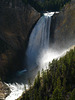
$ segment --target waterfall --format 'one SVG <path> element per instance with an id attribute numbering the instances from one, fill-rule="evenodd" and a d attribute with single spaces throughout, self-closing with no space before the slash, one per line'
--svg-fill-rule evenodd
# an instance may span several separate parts
<path id="1" fill-rule="evenodd" d="M 13 78 L 12 83 L 7 84 L 9 87 L 11 91 L 10 95 L 4 100 L 14 100 L 18 98 L 24 91 L 24 86 L 25 84 L 27 89 L 29 88 L 28 85 L 28 81 L 30 78 L 32 84 L 34 80 L 36 75 L 37 75 L 38 70 L 39 71 L 41 72 L 42 67 L 44 70 L 50 61 L 51 63 L 51 61 L 56 58 L 60 58 L 64 53 L 64 51 L 66 52 L 66 50 L 63 51 L 61 52 L 58 50 L 54 50 L 54 48 L 52 49 L 53 48 L 49 48 L 50 35 L 50 31 L 51 17 L 54 13 L 53 12 L 51 13 L 44 13 L 44 14 L 39 20 L 32 31 L 29 41 L 28 47 L 26 52 L 27 58 L 27 67 L 30 68 L 27 70 L 25 69 L 21 71 L 18 72 L 19 75 L 14 77 L 14 80 Z M 35 70 L 28 70 L 31 69 L 32 69 L 32 68 Z M 39 65 L 39 67 L 36 67 L 37 66 Z M 34 68 L 35 66 L 36 68 Z"/>
<path id="2" fill-rule="evenodd" d="M 50 33 L 51 18 L 51 16 L 55 13 L 53 12 L 49 13 L 44 13 L 44 14 L 39 20 L 32 31 L 29 41 L 29 42 L 26 54 L 27 58 L 27 67 L 31 68 L 35 66 L 38 66 L 38 59 L 40 54 L 42 50 L 46 49 L 46 51 L 49 47 Z"/>

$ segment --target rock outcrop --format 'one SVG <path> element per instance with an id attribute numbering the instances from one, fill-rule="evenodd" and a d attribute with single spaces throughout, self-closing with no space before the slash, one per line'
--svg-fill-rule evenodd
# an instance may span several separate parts
<path id="1" fill-rule="evenodd" d="M 12 75 L 12 73 L 20 69 L 21 68 L 22 68 L 21 64 L 22 64 L 23 59 L 25 55 L 25 52 L 26 48 L 30 33 L 31 30 L 34 25 L 40 17 L 40 14 L 33 8 L 29 5 L 24 5 L 22 2 L 22 0 L 1 0 L 0 3 L 0 77 L 3 79 L 7 79 L 5 78 L 9 76 L 7 75 Z"/>
<path id="2" fill-rule="evenodd" d="M 75 44 L 75 3 L 73 3 L 73 0 L 70 4 L 66 4 L 66 6 L 61 10 L 63 11 L 61 11 L 57 14 L 56 14 L 52 17 L 51 32 L 51 38 L 52 46 L 56 47 L 56 49 L 61 48 L 61 49 L 65 48 L 69 48 L 70 46 Z"/>
<path id="3" fill-rule="evenodd" d="M 8 86 L 4 83 L 0 81 L 0 100 L 4 100 L 10 93 L 11 92 Z"/>

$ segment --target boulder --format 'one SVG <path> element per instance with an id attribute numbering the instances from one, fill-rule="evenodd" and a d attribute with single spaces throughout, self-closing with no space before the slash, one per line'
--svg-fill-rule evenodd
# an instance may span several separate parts
<path id="1" fill-rule="evenodd" d="M 4 100 L 10 93 L 11 92 L 8 86 L 4 83 L 0 81 L 0 100 Z"/>

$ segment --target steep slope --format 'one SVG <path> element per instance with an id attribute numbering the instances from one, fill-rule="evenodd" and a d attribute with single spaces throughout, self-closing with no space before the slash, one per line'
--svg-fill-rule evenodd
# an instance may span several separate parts
<path id="1" fill-rule="evenodd" d="M 35 79 L 33 86 L 32 86 L 30 82 L 29 84 L 29 88 L 30 86 L 29 90 L 25 90 L 25 91 L 22 96 L 18 99 L 16 100 L 74 100 L 75 98 L 75 47 L 73 47 L 70 51 L 66 53 L 66 55 L 62 57 L 58 60 L 58 59 L 52 61 L 52 63 L 49 63 L 49 68 L 44 71 L 43 69 L 41 75 L 39 71 L 38 74 L 36 78 Z"/>
<path id="2" fill-rule="evenodd" d="M 15 0 L 13 1 L 9 0 L 5 0 L 7 1 L 2 0 L 1 2 L 0 0 L 0 77 L 3 79 L 5 79 L 6 76 L 10 75 L 14 72 L 22 67 L 21 65 L 23 60 L 23 58 L 25 55 L 25 51 L 27 44 L 28 39 L 30 34 L 30 32 L 32 28 L 38 19 L 39 19 L 40 15 L 36 10 L 29 5 L 27 5 L 25 6 L 21 1 L 23 0 L 17 0 L 19 1 Z"/>
<path id="3" fill-rule="evenodd" d="M 75 2 L 73 1 L 71 1 L 71 4 L 67 4 L 62 10 L 63 11 L 59 12 L 59 14 L 54 15 L 52 19 L 51 32 L 51 40 L 52 38 L 51 42 L 54 44 L 51 44 L 55 46 L 54 47 L 56 46 L 56 48 L 61 48 L 61 49 L 65 47 L 68 48 L 70 46 L 75 44 Z"/>

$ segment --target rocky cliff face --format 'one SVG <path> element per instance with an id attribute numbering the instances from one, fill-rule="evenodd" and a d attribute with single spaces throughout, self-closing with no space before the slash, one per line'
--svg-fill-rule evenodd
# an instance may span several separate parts
<path id="1" fill-rule="evenodd" d="M 22 0 L 0 0 L 0 7 L 4 7 L 2 6 L 12 8 L 19 8 L 17 7 L 23 8 L 24 7 L 24 3 L 23 5 Z"/>
<path id="2" fill-rule="evenodd" d="M 29 5 L 27 5 L 25 6 L 22 2 L 22 0 L 0 0 L 0 77 L 2 77 L 2 79 L 5 79 L 5 77 L 11 74 L 22 67 L 21 64 L 23 60 L 23 58 L 25 55 L 25 51 L 27 44 L 28 39 L 30 34 L 30 32 L 33 26 L 39 18 L 40 16 L 40 14 L 34 9 Z"/>
<path id="3" fill-rule="evenodd" d="M 67 4 L 62 10 L 62 11 L 59 12 L 59 14 L 55 14 L 52 18 L 51 31 L 51 35 L 52 41 L 51 39 L 52 45 L 55 45 L 53 46 L 57 48 L 55 49 L 61 48 L 61 49 L 65 48 L 69 48 L 70 46 L 75 44 L 75 2 L 74 4 L 72 0 L 71 4 Z"/>

